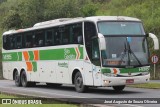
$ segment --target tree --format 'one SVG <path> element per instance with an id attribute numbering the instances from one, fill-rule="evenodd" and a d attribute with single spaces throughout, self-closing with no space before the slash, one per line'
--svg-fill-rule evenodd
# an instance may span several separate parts
<path id="1" fill-rule="evenodd" d="M 89 4 L 84 5 L 84 6 L 81 10 L 83 14 L 83 16 L 87 17 L 90 16 L 95 16 L 96 14 L 96 10 L 97 12 L 98 8 L 96 4 L 91 3 Z"/>
<path id="2" fill-rule="evenodd" d="M 8 29 L 15 28 L 21 28 L 22 21 L 19 14 L 15 11 L 13 11 L 11 10 L 8 15 L 4 17 L 4 19 L 2 23 L 4 28 Z"/>

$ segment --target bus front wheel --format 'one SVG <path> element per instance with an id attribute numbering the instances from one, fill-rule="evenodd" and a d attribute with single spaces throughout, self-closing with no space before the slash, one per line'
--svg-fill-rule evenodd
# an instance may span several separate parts
<path id="1" fill-rule="evenodd" d="M 75 88 L 77 92 L 81 93 L 86 91 L 87 89 L 87 85 L 86 87 L 83 83 L 83 79 L 82 76 L 80 72 L 77 72 L 74 79 Z"/>
<path id="2" fill-rule="evenodd" d="M 125 87 L 125 85 L 120 85 L 122 86 L 113 86 L 113 89 L 117 92 L 121 92 Z"/>
<path id="3" fill-rule="evenodd" d="M 22 71 L 21 76 L 20 75 L 22 86 L 25 87 L 33 86 L 37 83 L 33 82 L 28 82 L 27 80 L 27 76 L 25 71 Z"/>
<path id="4" fill-rule="evenodd" d="M 20 86 L 22 86 L 19 74 L 18 75 L 18 71 L 16 71 L 14 75 L 15 85 L 19 87 Z"/>

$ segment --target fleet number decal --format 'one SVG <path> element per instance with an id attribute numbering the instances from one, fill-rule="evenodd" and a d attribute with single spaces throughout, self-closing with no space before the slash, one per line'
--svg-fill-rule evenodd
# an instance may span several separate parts
<path id="1" fill-rule="evenodd" d="M 7 54 L 3 55 L 3 60 L 11 60 L 12 58 L 11 54 Z"/>
<path id="2" fill-rule="evenodd" d="M 142 67 L 138 69 L 140 70 L 138 71 L 149 71 L 149 67 Z"/>

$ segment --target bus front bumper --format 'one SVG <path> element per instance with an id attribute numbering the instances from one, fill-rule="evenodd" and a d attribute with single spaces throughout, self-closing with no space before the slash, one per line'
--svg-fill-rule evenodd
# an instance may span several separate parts
<path id="1" fill-rule="evenodd" d="M 139 76 L 125 77 L 106 77 L 106 75 L 104 79 L 103 77 L 102 86 L 115 86 L 124 85 L 135 84 L 148 83 L 150 79 L 150 74 L 146 74 L 148 75 Z"/>

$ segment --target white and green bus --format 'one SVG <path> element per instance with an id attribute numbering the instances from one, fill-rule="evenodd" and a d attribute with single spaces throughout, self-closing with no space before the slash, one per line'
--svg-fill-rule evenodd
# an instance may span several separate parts
<path id="1" fill-rule="evenodd" d="M 77 92 L 84 92 L 87 88 L 91 86 L 100 87 L 112 86 L 114 90 L 119 91 L 124 89 L 125 85 L 130 84 L 134 84 L 145 83 L 149 82 L 150 75 L 149 51 L 148 46 L 147 37 L 151 37 L 154 42 L 154 49 L 157 50 L 159 49 L 159 45 L 157 37 L 153 33 L 146 34 L 144 30 L 142 22 L 139 19 L 135 18 L 120 16 L 92 16 L 94 17 L 78 18 L 65 18 L 57 19 L 49 21 L 37 23 L 33 27 L 24 29 L 15 30 L 11 30 L 3 33 L 3 46 L 2 50 L 3 70 L 3 77 L 6 79 L 15 80 L 15 85 L 25 87 L 35 85 L 35 83 L 43 82 L 48 85 L 52 85 L 54 86 L 64 84 L 74 84 Z"/>

